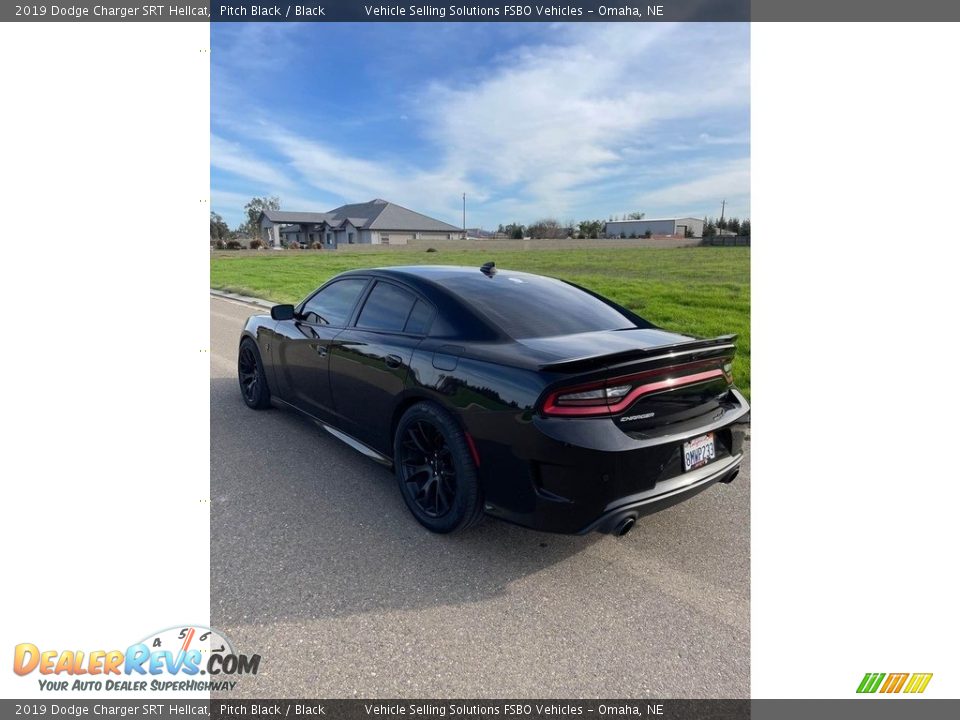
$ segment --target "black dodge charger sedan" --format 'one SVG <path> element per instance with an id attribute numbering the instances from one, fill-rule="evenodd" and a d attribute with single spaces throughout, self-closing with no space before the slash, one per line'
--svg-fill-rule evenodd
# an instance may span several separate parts
<path id="1" fill-rule="evenodd" d="M 736 477 L 742 460 L 743 429 L 750 408 L 731 378 L 736 336 L 700 339 L 665 331 L 609 300 L 571 283 L 532 274 L 497 270 L 492 262 L 481 267 L 415 266 L 351 271 L 336 276 L 297 305 L 279 305 L 247 320 L 240 339 L 238 367 L 241 396 L 250 408 L 263 409 L 275 403 L 303 412 L 337 438 L 376 461 L 393 468 L 403 498 L 416 519 L 433 532 L 447 533 L 463 529 L 487 514 L 536 529 L 565 533 L 627 533 L 639 517 L 689 498 L 717 481 L 729 483 Z"/>

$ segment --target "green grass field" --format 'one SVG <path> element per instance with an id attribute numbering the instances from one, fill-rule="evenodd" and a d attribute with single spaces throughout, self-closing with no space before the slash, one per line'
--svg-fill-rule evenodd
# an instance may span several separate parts
<path id="1" fill-rule="evenodd" d="M 527 271 L 565 279 L 589 288 L 620 303 L 654 323 L 669 330 L 701 336 L 735 333 L 739 335 L 737 358 L 734 365 L 735 381 L 749 399 L 750 393 L 750 248 L 692 248 L 670 249 L 631 248 L 547 250 L 461 250 L 430 253 L 416 251 L 348 253 L 307 251 L 301 252 L 215 253 L 211 260 L 211 287 L 280 302 L 297 302 L 333 275 L 349 269 L 410 264 L 442 264 L 478 266 L 491 259 L 501 268 Z"/>

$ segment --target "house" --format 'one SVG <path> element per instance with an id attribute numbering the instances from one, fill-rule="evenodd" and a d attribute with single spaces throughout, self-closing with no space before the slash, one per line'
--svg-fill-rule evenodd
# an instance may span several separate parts
<path id="1" fill-rule="evenodd" d="M 261 213 L 259 220 L 262 238 L 268 246 L 278 247 L 294 243 L 312 245 L 318 242 L 325 248 L 334 249 L 340 245 L 363 244 L 402 245 L 413 239 L 448 239 L 461 238 L 463 234 L 460 228 L 381 199 L 375 199 L 368 202 L 344 205 L 327 212 L 297 212 L 266 210 Z"/>
<path id="2" fill-rule="evenodd" d="M 607 237 L 643 237 L 647 235 L 685 237 L 689 231 L 692 237 L 702 237 L 704 224 L 702 219 L 688 217 L 684 218 L 651 219 L 612 221 L 606 223 L 604 233 Z"/>
<path id="3" fill-rule="evenodd" d="M 490 239 L 498 237 L 496 231 L 486 230 L 479 228 L 468 228 L 466 231 L 466 237 L 470 239 Z"/>

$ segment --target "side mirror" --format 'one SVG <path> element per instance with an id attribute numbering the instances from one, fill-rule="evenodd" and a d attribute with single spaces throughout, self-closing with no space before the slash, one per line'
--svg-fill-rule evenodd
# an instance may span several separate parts
<path id="1" fill-rule="evenodd" d="M 270 314 L 272 319 L 279 321 L 291 320 L 294 318 L 295 314 L 294 306 L 289 304 L 283 304 L 281 305 L 276 305 L 271 308 Z"/>

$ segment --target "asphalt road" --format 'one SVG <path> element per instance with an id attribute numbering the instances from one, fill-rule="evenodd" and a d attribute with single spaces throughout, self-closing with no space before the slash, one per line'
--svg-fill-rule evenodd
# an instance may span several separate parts
<path id="1" fill-rule="evenodd" d="M 211 297 L 211 625 L 225 632 L 239 650 L 263 655 L 259 675 L 242 680 L 231 696 L 310 698 L 521 697 L 748 697 L 750 676 L 749 591 L 749 450 L 741 473 L 733 485 L 718 485 L 675 507 L 641 520 L 623 539 L 600 535 L 576 537 L 538 533 L 489 519 L 459 536 L 434 536 L 411 518 L 388 470 L 368 460 L 292 412 L 274 409 L 254 413 L 243 405 L 235 379 L 236 348 L 243 319 L 259 310 L 231 301 Z"/>

